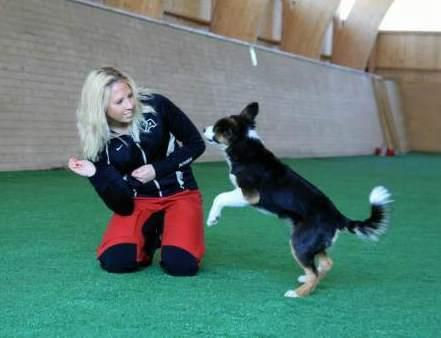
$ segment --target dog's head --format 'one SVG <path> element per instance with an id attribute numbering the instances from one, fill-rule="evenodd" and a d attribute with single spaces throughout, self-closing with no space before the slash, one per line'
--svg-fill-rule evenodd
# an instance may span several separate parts
<path id="1" fill-rule="evenodd" d="M 217 121 L 214 125 L 206 127 L 204 130 L 204 135 L 208 142 L 223 145 L 227 147 L 236 142 L 244 138 L 249 137 L 258 138 L 255 129 L 255 119 L 258 113 L 259 108 L 257 102 L 254 102 L 247 105 L 240 114 L 222 118 Z"/>

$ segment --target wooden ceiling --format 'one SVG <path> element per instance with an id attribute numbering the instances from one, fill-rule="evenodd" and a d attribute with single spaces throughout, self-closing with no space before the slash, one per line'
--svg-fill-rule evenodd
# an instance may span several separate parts
<path id="1" fill-rule="evenodd" d="M 295 54 L 315 59 L 320 59 L 322 55 L 322 48 L 327 31 L 333 23 L 333 35 L 332 54 L 327 57 L 333 63 L 358 69 L 365 69 L 377 37 L 379 25 L 390 6 L 394 0 L 357 0 L 347 19 L 343 22 L 338 21 L 335 14 L 341 0 L 187 0 L 103 0 L 103 4 L 159 19 L 164 19 L 166 15 L 178 17 L 181 23 L 186 21 L 193 21 L 193 26 L 197 24 L 216 34 L 252 43 L 264 41 L 284 51 Z"/>

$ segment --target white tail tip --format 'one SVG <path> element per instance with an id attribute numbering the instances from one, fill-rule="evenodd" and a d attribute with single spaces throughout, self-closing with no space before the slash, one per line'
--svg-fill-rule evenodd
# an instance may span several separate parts
<path id="1" fill-rule="evenodd" d="M 389 191 L 385 188 L 382 186 L 376 186 L 371 192 L 369 198 L 370 203 L 374 205 L 384 205 L 393 202 L 393 200 L 391 200 L 391 195 Z"/>

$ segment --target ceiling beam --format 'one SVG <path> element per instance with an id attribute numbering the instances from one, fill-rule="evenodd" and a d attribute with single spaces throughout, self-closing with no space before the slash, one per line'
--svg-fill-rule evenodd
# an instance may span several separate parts
<path id="1" fill-rule="evenodd" d="M 368 60 L 375 43 L 379 27 L 384 17 L 394 0 L 357 0 L 354 5 L 347 19 L 342 24 L 337 26 L 334 32 L 334 42 L 331 62 L 337 64 L 363 70 L 366 68 Z"/>
<path id="2" fill-rule="evenodd" d="M 256 42 L 264 10 L 269 0 L 216 0 L 213 12 L 210 30 L 214 33 L 225 36 L 253 43 Z"/>
<path id="3" fill-rule="evenodd" d="M 306 0 L 301 1 L 283 0 L 283 5 L 282 9 L 283 13 L 282 22 L 282 35 L 280 48 L 285 51 L 296 54 L 316 59 L 320 58 L 323 41 L 326 32 L 341 0 Z"/>
<path id="4" fill-rule="evenodd" d="M 162 17 L 164 9 L 163 8 L 163 0 L 104 0 L 104 4 L 110 6 L 126 10 L 135 13 L 142 15 L 148 16 L 154 18 L 159 19 Z"/>

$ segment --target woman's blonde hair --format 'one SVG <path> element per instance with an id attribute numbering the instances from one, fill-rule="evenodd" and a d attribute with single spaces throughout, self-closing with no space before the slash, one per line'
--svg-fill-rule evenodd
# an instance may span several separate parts
<path id="1" fill-rule="evenodd" d="M 125 81 L 132 91 L 135 98 L 134 118 L 129 127 L 129 133 L 137 143 L 139 140 L 139 132 L 143 109 L 139 100 L 139 92 L 133 79 L 128 75 L 113 67 L 107 66 L 92 71 L 89 73 L 82 88 L 80 99 L 77 110 L 77 125 L 79 133 L 83 155 L 87 159 L 94 161 L 98 160 L 98 155 L 105 147 L 107 143 L 112 137 L 108 123 L 106 113 L 110 101 L 111 87 L 116 81 Z M 142 89 L 142 95 L 149 95 L 148 90 Z"/>

